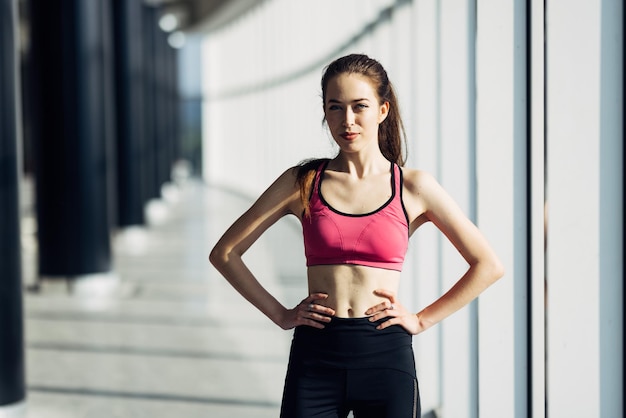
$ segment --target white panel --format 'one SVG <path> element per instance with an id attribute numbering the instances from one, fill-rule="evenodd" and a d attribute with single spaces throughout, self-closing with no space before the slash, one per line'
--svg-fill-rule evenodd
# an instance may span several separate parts
<path id="1" fill-rule="evenodd" d="M 438 99 L 437 82 L 438 72 L 437 61 L 438 27 L 437 0 L 424 0 L 413 3 L 414 38 L 414 62 L 415 74 L 411 92 L 414 102 L 414 112 L 408 119 L 412 121 L 409 142 L 410 151 L 408 165 L 436 174 L 438 167 L 437 143 L 439 138 L 438 125 Z M 442 292 L 439 264 L 440 234 L 432 225 L 426 224 L 418 229 L 413 235 L 408 258 L 413 262 L 413 273 L 417 281 L 417 292 L 415 303 L 418 311 L 432 303 Z M 441 389 L 442 381 L 440 348 L 441 326 L 436 326 L 414 338 L 417 368 L 424 412 L 441 406 Z"/>
<path id="2" fill-rule="evenodd" d="M 525 383 L 526 372 L 525 305 L 526 264 L 525 185 L 525 105 L 525 9 L 521 1 L 479 0 L 477 6 L 477 116 L 476 120 L 477 156 L 477 223 L 500 257 L 505 267 L 506 275 L 479 299 L 479 409 L 481 418 L 527 417 Z"/>
<path id="3" fill-rule="evenodd" d="M 616 224 L 623 223 L 623 35 L 622 30 L 623 4 L 619 1 L 591 1 L 568 4 L 548 3 L 547 14 L 548 63 L 547 84 L 548 194 L 549 210 L 547 264 L 548 300 L 547 310 L 548 326 L 548 416 L 593 416 L 603 418 L 623 415 L 623 282 L 623 234 Z"/>
<path id="4" fill-rule="evenodd" d="M 473 83 L 473 64 L 470 43 L 474 36 L 474 15 L 468 0 L 452 0 L 440 3 L 439 19 L 440 25 L 439 57 L 440 113 L 440 159 L 439 180 L 469 217 L 473 217 L 474 173 L 473 169 L 474 143 L 473 115 L 474 110 Z M 443 403 L 442 412 L 444 417 L 477 418 L 477 393 L 478 389 L 476 341 L 475 312 L 470 305 L 445 320 L 442 325 L 443 339 Z M 444 291 L 448 289 L 467 271 L 468 265 L 453 246 L 444 238 L 441 256 L 441 272 Z"/>
<path id="5" fill-rule="evenodd" d="M 390 44 L 391 56 L 388 61 L 382 62 L 394 87 L 398 101 L 399 110 L 405 127 L 408 141 L 413 138 L 409 116 L 414 112 L 414 99 L 412 95 L 411 85 L 414 80 L 414 74 L 412 53 L 413 45 L 412 38 L 413 19 L 412 8 L 408 4 L 394 13 L 391 25 L 391 39 L 406 39 L 407 42 Z M 417 292 L 417 285 L 418 279 L 415 274 L 410 256 L 404 266 L 399 292 L 402 297 L 402 301 L 409 310 L 417 312 L 419 307 L 415 304 L 415 296 Z"/>
<path id="6" fill-rule="evenodd" d="M 432 83 L 426 74 L 434 75 L 435 71 L 416 71 L 419 63 L 435 66 L 433 61 L 428 62 L 422 59 L 422 53 L 427 52 L 416 46 L 418 36 L 416 32 L 420 27 L 421 35 L 434 36 L 434 19 L 427 24 L 417 23 L 418 12 L 416 3 L 409 4 L 394 12 L 390 27 L 392 44 L 390 48 L 391 61 L 383 63 L 396 90 L 407 135 L 409 160 L 406 167 L 418 168 L 415 156 L 420 153 L 417 144 L 417 103 L 419 99 L 415 87 L 417 81 L 416 74 L 424 75 L 424 84 Z M 410 310 L 417 312 L 437 298 L 440 289 L 438 276 L 432 267 L 436 267 L 436 258 L 428 259 L 432 248 L 436 251 L 439 238 L 436 230 L 429 225 L 423 227 L 412 237 L 409 251 L 403 270 L 400 292 L 402 296 L 402 300 Z M 422 408 L 424 412 L 439 409 L 439 394 L 440 369 L 439 364 L 439 330 L 435 328 L 414 338 L 414 345 Z M 429 17 L 422 16 L 424 22 L 434 18 L 434 15 Z M 433 97 L 423 96 L 422 101 L 433 100 Z M 423 138 L 434 142 L 435 137 Z M 396 42 L 403 38 L 408 42 Z M 429 11 L 422 9 L 420 13 Z M 432 107 L 432 103 L 424 106 Z M 432 49 L 433 42 L 428 48 Z"/>
<path id="7" fill-rule="evenodd" d="M 410 141 L 415 139 L 415 120 L 414 115 L 416 98 L 414 89 L 416 60 L 414 52 L 416 48 L 415 33 L 416 24 L 415 23 L 414 9 L 409 2 L 394 13 L 393 20 L 391 27 L 392 51 L 392 56 L 389 62 L 384 63 L 390 78 L 394 86 L 399 102 L 400 110 L 407 135 L 408 151 L 409 156 L 415 151 Z M 406 40 L 405 42 L 397 42 L 398 38 Z"/>
<path id="8" fill-rule="evenodd" d="M 378 60 L 385 66 L 392 62 L 393 50 L 395 42 L 392 38 L 391 25 L 391 21 L 387 20 L 378 26 L 372 35 L 371 50 L 366 51 L 366 53 Z"/>
<path id="9" fill-rule="evenodd" d="M 565 3 L 549 2 L 547 6 L 547 93 L 548 97 L 547 108 L 548 241 L 547 254 L 548 381 L 548 416 L 598 416 L 600 408 L 598 363 L 599 359 L 599 269 L 597 252 L 599 248 L 599 194 L 599 114 L 600 10 L 599 1 Z"/>
<path id="10" fill-rule="evenodd" d="M 530 251 L 531 269 L 531 336 L 532 344 L 530 348 L 532 361 L 530 375 L 532 387 L 530 416 L 534 418 L 545 418 L 545 330 L 545 257 L 544 184 L 545 180 L 544 165 L 544 111 L 545 89 L 544 76 L 544 0 L 532 0 L 531 7 L 531 62 L 532 66 L 530 70 L 531 94 L 531 143 L 530 170 L 531 192 L 530 196 L 531 214 L 531 234 L 532 238 Z"/>

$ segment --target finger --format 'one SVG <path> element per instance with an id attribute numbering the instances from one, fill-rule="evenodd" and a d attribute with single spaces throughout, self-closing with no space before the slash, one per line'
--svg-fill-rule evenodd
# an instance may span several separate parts
<path id="1" fill-rule="evenodd" d="M 383 314 L 378 313 L 373 315 L 372 315 L 368 318 L 370 322 L 375 322 L 383 318 L 387 317 L 387 315 L 383 315 Z"/>
<path id="2" fill-rule="evenodd" d="M 329 316 L 334 316 L 335 312 L 333 309 L 322 305 L 313 304 L 309 304 L 306 309 L 310 312 L 313 312 L 324 315 Z"/>
<path id="3" fill-rule="evenodd" d="M 328 298 L 328 294 L 322 293 L 313 293 L 303 300 L 300 304 L 306 304 L 306 311 L 316 312 L 320 313 L 324 315 L 335 316 L 335 310 L 326 306 L 314 303 L 319 300 L 323 300 Z"/>
<path id="4" fill-rule="evenodd" d="M 390 303 L 395 303 L 396 301 L 396 296 L 394 292 L 384 289 L 375 289 L 373 293 L 378 296 L 385 297 L 383 298 L 389 299 Z"/>
<path id="5" fill-rule="evenodd" d="M 389 318 L 395 315 L 390 314 L 389 311 L 381 311 L 383 312 L 379 312 L 373 315 L 368 318 L 370 322 L 376 322 L 382 319 Z"/>
<path id="6" fill-rule="evenodd" d="M 328 298 L 328 294 L 324 293 L 313 293 L 303 300 L 303 302 L 310 303 L 312 303 L 318 300 L 323 300 Z"/>
<path id="7" fill-rule="evenodd" d="M 300 311 L 299 315 L 302 319 L 307 320 L 311 319 L 319 321 L 328 322 L 331 320 L 330 316 L 326 314 L 328 311 L 335 312 L 331 309 L 327 309 L 319 305 L 309 304 L 306 308 Z"/>
<path id="8" fill-rule="evenodd" d="M 331 316 L 334 316 L 335 311 L 332 309 L 321 305 L 309 304 L 307 308 L 307 317 L 326 322 L 330 322 Z"/>
<path id="9" fill-rule="evenodd" d="M 384 322 L 383 322 L 376 327 L 377 330 L 381 330 L 393 325 L 400 324 L 400 319 L 396 317 L 394 317 L 390 319 Z"/>
<path id="10" fill-rule="evenodd" d="M 303 321 L 302 325 L 309 326 L 314 328 L 321 329 L 325 328 L 325 327 L 322 323 L 312 320 L 307 320 Z"/>
<path id="11" fill-rule="evenodd" d="M 382 312 L 387 310 L 392 309 L 395 307 L 391 301 L 385 301 L 372 307 L 368 309 L 364 314 L 369 315 L 374 314 L 378 312 Z"/>
<path id="12" fill-rule="evenodd" d="M 299 321 L 298 319 L 299 324 L 321 329 L 324 328 L 324 324 L 321 322 L 330 322 L 331 319 L 332 318 L 309 312 L 306 312 L 299 316 Z"/>
<path id="13" fill-rule="evenodd" d="M 331 317 L 326 315 L 317 314 L 313 313 L 314 314 L 311 314 L 310 318 L 317 321 L 327 322 L 327 323 L 331 321 Z"/>

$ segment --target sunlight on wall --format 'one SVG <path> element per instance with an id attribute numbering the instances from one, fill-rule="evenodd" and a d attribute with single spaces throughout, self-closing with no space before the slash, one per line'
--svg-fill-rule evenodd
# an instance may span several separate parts
<path id="1" fill-rule="evenodd" d="M 491 0 L 317 1 L 267 0 L 227 26 L 206 35 L 203 46 L 204 148 L 204 178 L 210 183 L 256 197 L 282 172 L 305 158 L 335 155 L 333 142 L 322 123 L 320 80 L 324 66 L 338 56 L 353 52 L 366 53 L 382 62 L 396 88 L 409 141 L 408 165 L 432 172 L 489 239 L 505 264 L 506 276 L 472 304 L 414 340 L 424 411 L 436 410 L 440 416 L 458 418 L 545 417 L 548 402 L 552 416 L 575 416 L 582 401 L 587 416 L 612 417 L 623 413 L 621 358 L 623 322 L 615 318 L 622 312 L 623 236 L 600 221 L 600 212 L 616 223 L 623 222 L 623 183 L 613 178 L 623 171 L 623 124 L 623 80 L 619 78 L 623 64 L 623 6 L 619 0 L 572 2 L 576 7 L 552 6 L 551 21 L 547 21 L 543 1 Z M 467 264 L 436 228 L 426 224 L 412 238 L 401 287 L 404 304 L 418 311 L 447 289 L 463 274 Z M 570 214 L 554 221 L 548 228 L 552 247 L 544 255 L 544 196 L 551 198 L 551 216 Z M 579 316 L 582 304 L 594 310 L 581 338 L 577 321 L 566 327 L 562 321 Z M 544 265 L 552 265 L 547 283 L 559 292 L 545 304 Z M 568 402 L 562 388 L 579 379 L 577 402 Z M 582 203 L 572 190 L 584 183 L 594 189 Z M 585 375 L 575 380 L 573 358 L 585 358 Z M 579 210 L 591 216 L 583 234 L 579 234 Z M 567 183 L 575 166 L 592 172 L 578 171 L 580 183 Z M 575 261 L 569 247 L 578 237 Z M 555 107 L 545 109 L 547 91 Z M 588 273 L 571 281 L 573 274 L 583 271 Z M 584 291 L 578 292 L 570 285 L 577 282 Z M 550 380 L 546 380 L 547 363 L 551 365 Z M 602 120 L 596 109 L 607 109 Z M 603 274 L 601 285 L 593 271 Z"/>

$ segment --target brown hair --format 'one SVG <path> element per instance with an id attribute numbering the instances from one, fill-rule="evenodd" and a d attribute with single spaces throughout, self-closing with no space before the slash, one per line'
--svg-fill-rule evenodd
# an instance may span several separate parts
<path id="1" fill-rule="evenodd" d="M 340 58 L 332 62 L 325 68 L 321 82 L 323 105 L 324 107 L 326 102 L 326 91 L 328 83 L 332 78 L 342 74 L 357 74 L 368 78 L 378 97 L 380 103 L 389 102 L 389 111 L 387 117 L 378 127 L 378 141 L 381 152 L 386 159 L 401 166 L 405 165 L 406 157 L 406 137 L 397 99 L 392 83 L 388 79 L 387 73 L 380 63 L 366 55 L 358 54 L 352 54 Z M 316 170 L 324 160 L 308 160 L 301 163 L 298 168 L 297 181 L 300 187 L 300 196 L 307 216 L 309 212 L 309 199 Z"/>

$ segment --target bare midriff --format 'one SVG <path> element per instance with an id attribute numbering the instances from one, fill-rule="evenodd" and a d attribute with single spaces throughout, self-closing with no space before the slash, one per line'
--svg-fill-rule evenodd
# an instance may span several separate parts
<path id="1" fill-rule="evenodd" d="M 335 316 L 345 318 L 356 318 L 369 316 L 364 313 L 370 308 L 388 299 L 376 295 L 374 291 L 378 289 L 384 289 L 397 294 L 400 276 L 399 271 L 355 265 L 326 265 L 312 266 L 308 268 L 308 281 L 309 293 L 324 293 L 328 295 L 327 299 L 316 301 L 317 304 L 329 307 L 335 310 Z"/>

